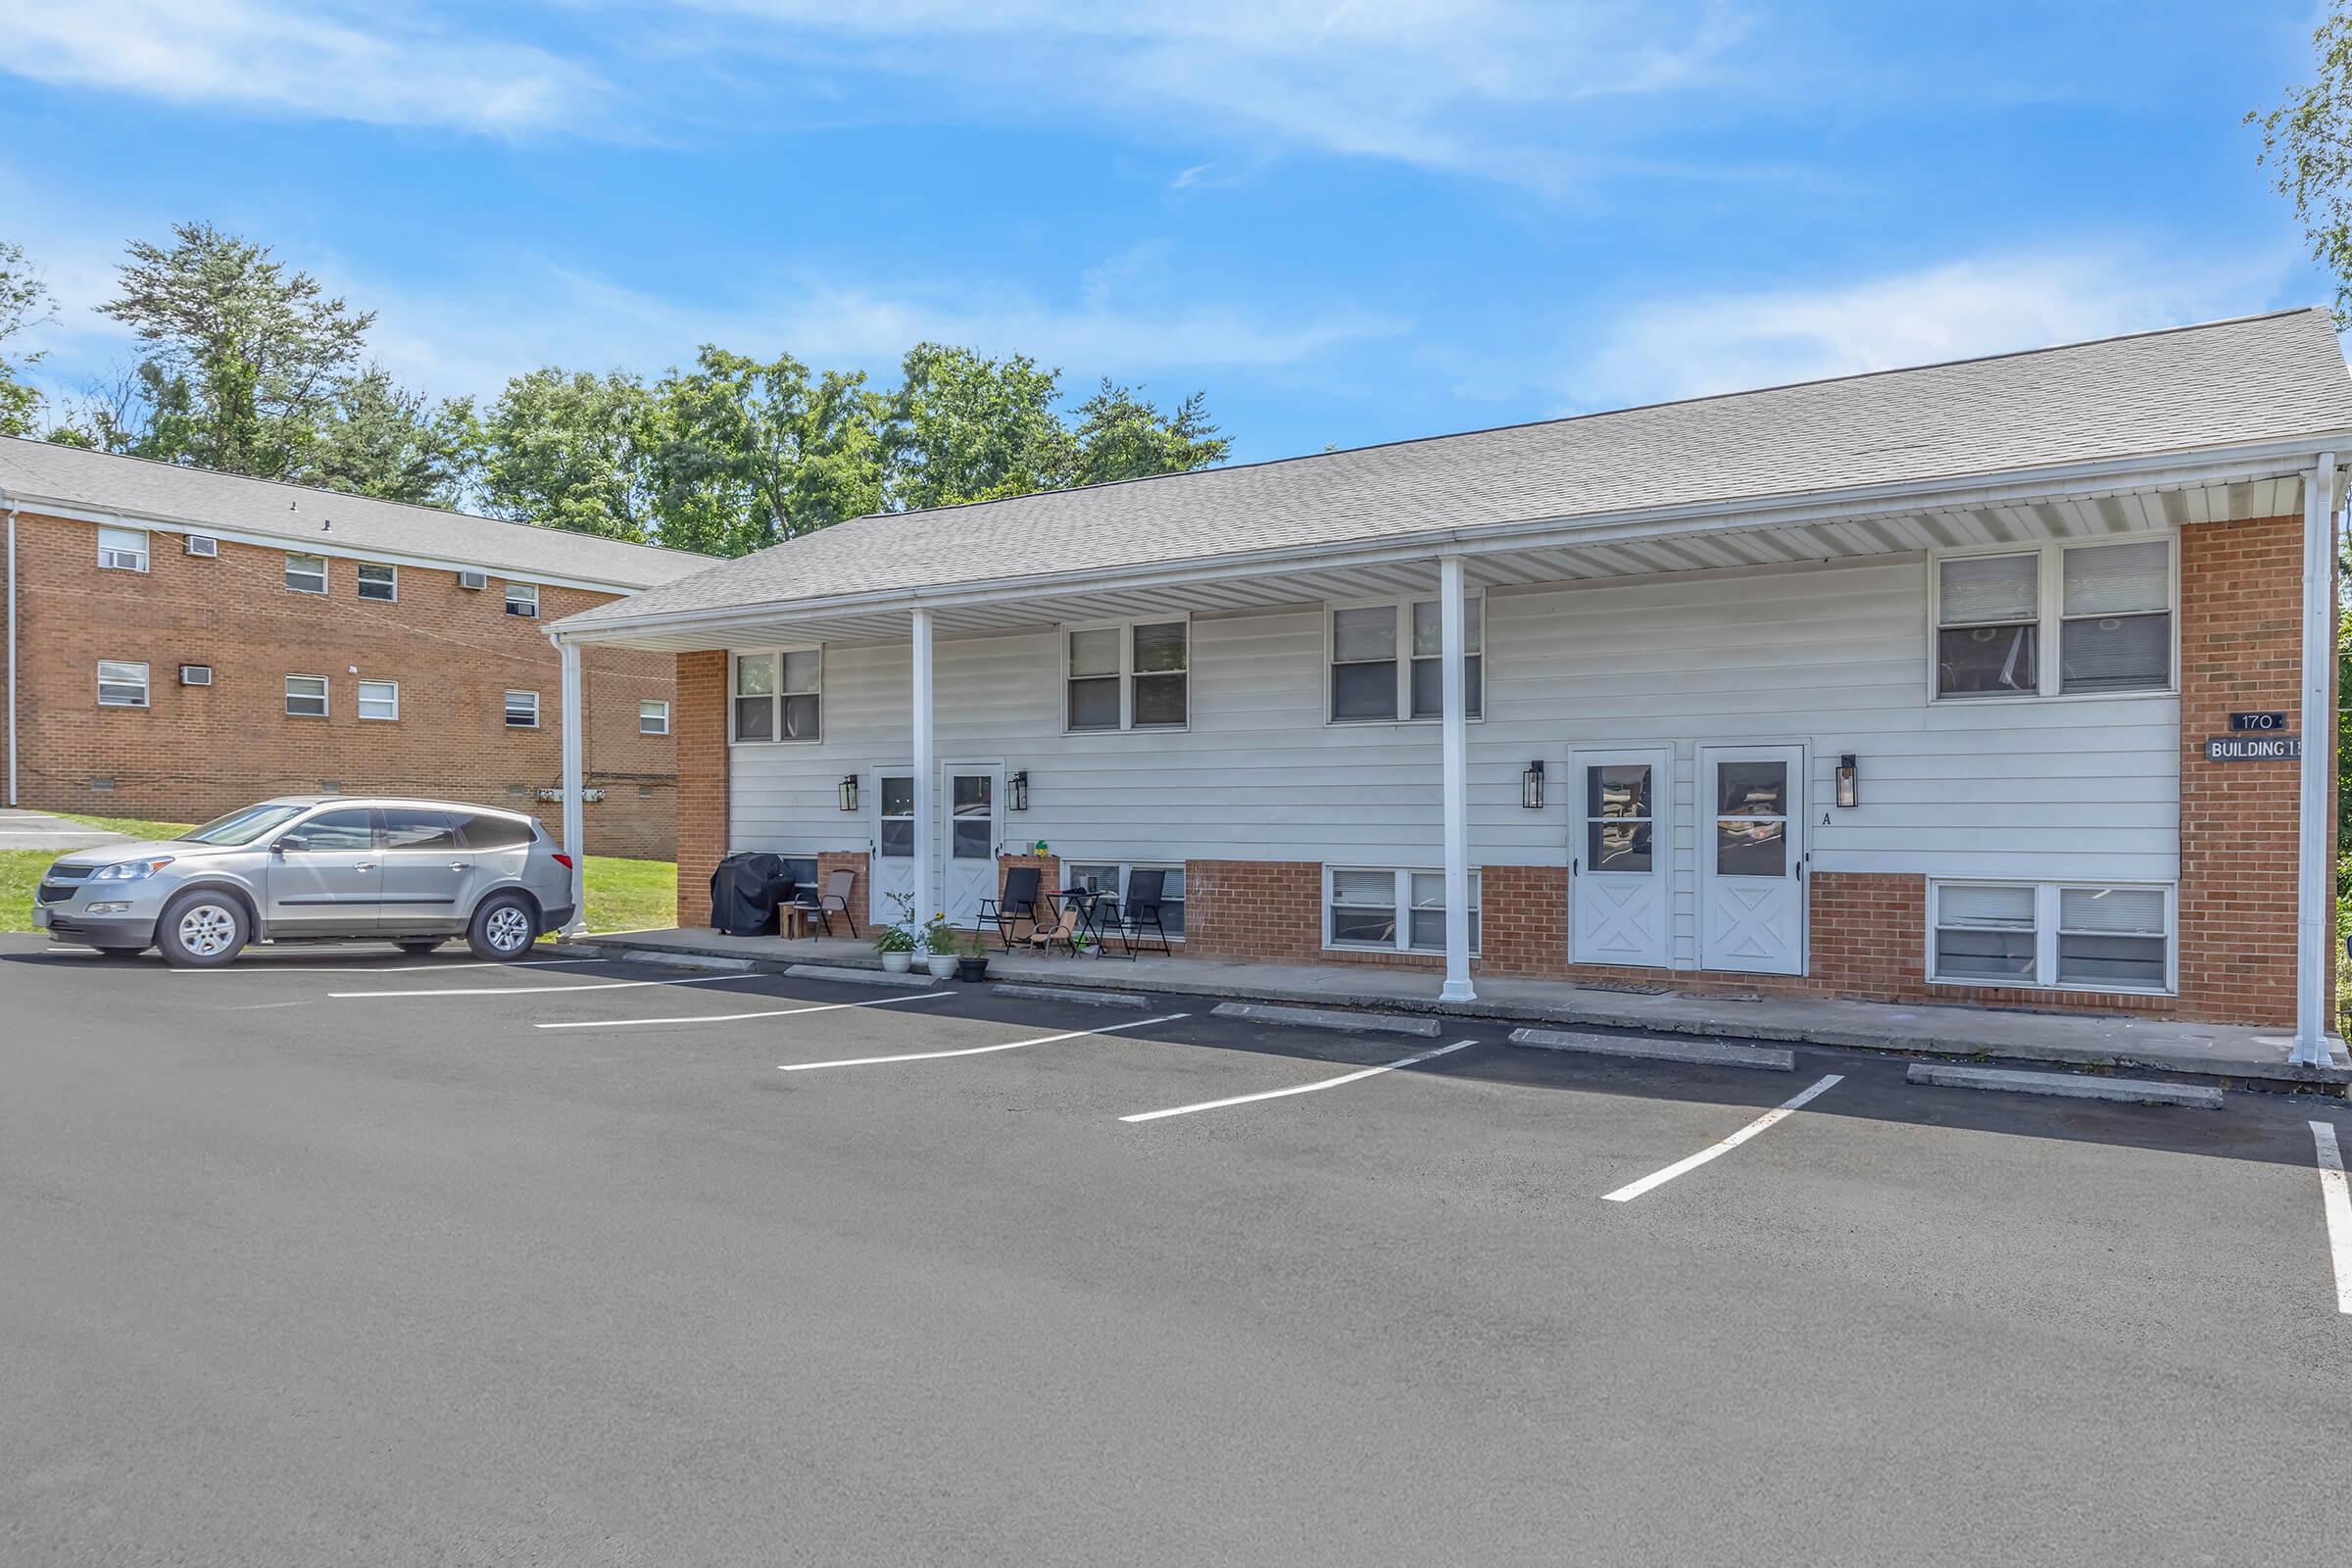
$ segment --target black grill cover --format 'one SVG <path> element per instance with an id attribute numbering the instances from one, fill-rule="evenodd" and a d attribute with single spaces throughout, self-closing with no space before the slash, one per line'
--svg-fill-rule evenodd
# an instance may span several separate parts
<path id="1" fill-rule="evenodd" d="M 741 852 L 725 857 L 713 872 L 710 885 L 711 927 L 724 934 L 739 935 L 776 934 L 779 928 L 777 906 L 792 888 L 777 855 L 755 852 Z"/>

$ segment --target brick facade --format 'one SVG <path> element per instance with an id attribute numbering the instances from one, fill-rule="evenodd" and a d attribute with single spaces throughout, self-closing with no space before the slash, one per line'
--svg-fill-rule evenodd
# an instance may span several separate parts
<path id="1" fill-rule="evenodd" d="M 728 655 L 722 651 L 682 654 L 675 658 L 676 808 L 677 923 L 682 927 L 707 926 L 710 919 L 710 878 L 729 848 Z"/>
<path id="2" fill-rule="evenodd" d="M 189 557 L 178 532 L 150 531 L 147 572 L 100 568 L 94 523 L 23 513 L 18 519 L 20 800 L 27 808 L 199 821 L 270 795 L 318 791 L 399 792 L 535 810 L 555 826 L 560 810 L 536 792 L 561 784 L 560 661 L 542 626 L 613 596 L 541 584 L 537 620 L 505 613 L 501 576 L 480 591 L 461 590 L 452 571 L 400 565 L 395 603 L 358 598 L 357 561 L 328 557 L 326 595 L 287 589 L 284 549 L 220 541 L 218 558 Z M 673 738 L 638 733 L 638 702 L 674 697 L 668 659 L 593 647 L 582 656 L 586 784 L 605 796 L 585 808 L 592 853 L 667 858 L 675 821 Z M 95 682 L 99 660 L 148 664 L 148 708 L 99 708 Z M 326 676 L 329 713 L 319 718 L 285 713 L 285 676 Z M 359 680 L 398 681 L 399 718 L 389 721 L 358 718 Z M 503 698 L 509 689 L 537 691 L 542 720 L 537 728 L 508 728 Z M 210 665 L 211 686 L 178 685 L 180 664 Z"/>

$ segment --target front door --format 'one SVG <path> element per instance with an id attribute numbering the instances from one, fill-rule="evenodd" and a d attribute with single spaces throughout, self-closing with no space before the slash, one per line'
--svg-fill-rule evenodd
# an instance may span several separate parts
<path id="1" fill-rule="evenodd" d="M 1575 962 L 1663 968 L 1668 964 L 1669 905 L 1667 873 L 1672 860 L 1670 798 L 1671 751 L 1662 747 L 1573 754 L 1572 783 L 1579 803 L 1572 856 L 1571 956 Z"/>
<path id="2" fill-rule="evenodd" d="M 377 925 L 382 884 L 380 858 L 375 843 L 374 812 L 368 808 L 336 808 L 298 822 L 278 836 L 287 848 L 272 852 L 265 876 L 268 923 L 274 936 L 374 931 Z"/>
<path id="3" fill-rule="evenodd" d="M 875 840 L 876 853 L 870 884 L 870 919 L 876 926 L 899 923 L 903 916 L 899 899 L 912 900 L 916 887 L 916 839 L 914 808 L 914 779 L 911 771 L 883 769 L 877 777 Z M 931 911 L 913 913 L 913 923 L 919 925 Z"/>
<path id="4" fill-rule="evenodd" d="M 1699 755 L 1700 865 L 1699 888 L 1701 967 L 1721 971 L 1796 975 L 1805 972 L 1806 939 L 1803 834 L 1803 749 L 1795 745 L 1701 748 Z"/>
<path id="5" fill-rule="evenodd" d="M 969 930 L 977 920 L 981 902 L 998 896 L 998 846 L 1002 829 L 1001 806 L 1002 766 L 950 763 L 942 767 L 942 843 L 941 909 L 953 925 Z"/>

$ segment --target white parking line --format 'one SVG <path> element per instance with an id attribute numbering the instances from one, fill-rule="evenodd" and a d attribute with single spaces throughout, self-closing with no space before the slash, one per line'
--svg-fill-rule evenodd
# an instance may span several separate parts
<path id="1" fill-rule="evenodd" d="M 955 993 L 940 991 L 889 997 L 847 1003 L 820 1004 L 728 1014 L 618 1019 L 570 1020 L 535 1024 L 540 1029 L 615 1028 L 723 1023 L 787 1016 L 846 1008 L 868 1007 L 942 1000 Z"/>
<path id="2" fill-rule="evenodd" d="M 1787 1102 L 1715 1144 L 1651 1175 L 1605 1195 L 1605 1200 L 1620 1202 L 1628 1201 L 1717 1158 L 1785 1119 L 1840 1081 L 1842 1074 L 1829 1074 Z"/>
<path id="3" fill-rule="evenodd" d="M 1186 1017 L 1188 1013 L 1178 1013 L 1105 1026 L 1099 1029 L 1069 1031 L 1031 1039 L 975 1048 L 779 1065 L 779 1070 L 794 1072 L 826 1068 L 940 1059 L 998 1053 L 1034 1046 L 1144 1027 Z"/>
<path id="4" fill-rule="evenodd" d="M 1464 1040 L 1450 1045 L 1415 1054 L 1389 1063 L 1365 1068 L 1317 1082 L 1123 1116 L 1118 1119 L 1126 1123 L 1146 1122 L 1179 1115 L 1327 1090 L 1403 1068 L 1461 1050 L 1477 1042 Z"/>
<path id="5" fill-rule="evenodd" d="M 2335 1128 L 2330 1122 L 2311 1121 L 2309 1125 L 2314 1137 L 2340 1313 L 2352 1314 L 2352 1198 Z"/>
<path id="6" fill-rule="evenodd" d="M 328 994 L 329 999 L 340 1000 L 427 997 L 513 996 L 711 983 L 724 981 L 737 982 L 760 977 L 750 973 L 731 973 L 670 979 L 605 982 L 586 982 L 570 985 L 525 986 L 478 988 L 404 989 Z"/>
<path id="7" fill-rule="evenodd" d="M 254 974 L 259 973 L 299 974 L 364 973 L 370 974 L 442 971 L 482 968 L 514 969 L 606 963 L 607 958 L 574 958 L 497 961 L 450 961 L 405 964 L 319 964 L 305 960 L 275 959 L 211 968 L 170 969 L 172 974 L 203 975 Z"/>

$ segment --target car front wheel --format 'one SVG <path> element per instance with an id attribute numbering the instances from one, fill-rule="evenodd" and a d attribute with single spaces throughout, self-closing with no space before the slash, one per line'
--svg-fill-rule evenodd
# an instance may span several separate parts
<path id="1" fill-rule="evenodd" d="M 490 961 L 511 961 L 527 955 L 538 933 L 535 910 L 527 897 L 510 892 L 493 895 L 478 907 L 468 929 L 468 945 L 476 957 Z"/>
<path id="2" fill-rule="evenodd" d="M 198 890 L 180 895 L 168 904 L 158 924 L 157 944 L 168 962 L 176 967 L 217 967 L 232 961 L 248 941 L 251 929 L 243 906 L 231 896 L 208 890 Z"/>

